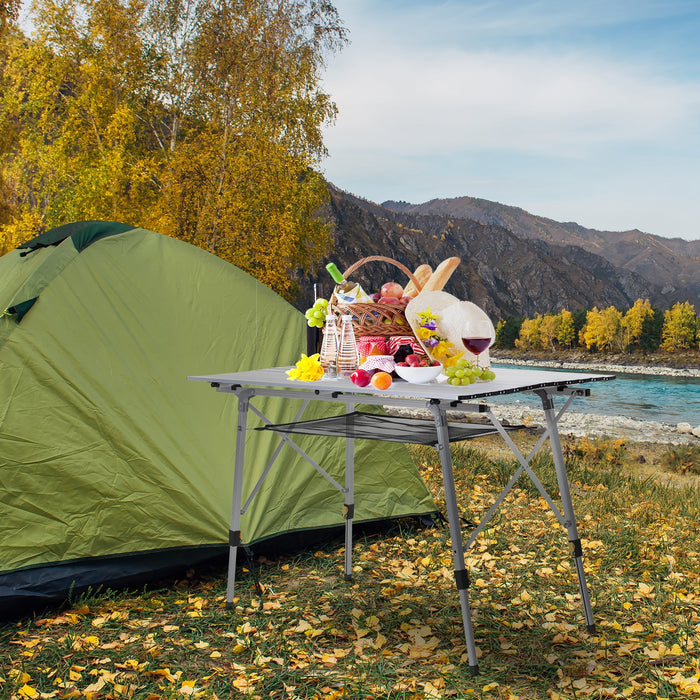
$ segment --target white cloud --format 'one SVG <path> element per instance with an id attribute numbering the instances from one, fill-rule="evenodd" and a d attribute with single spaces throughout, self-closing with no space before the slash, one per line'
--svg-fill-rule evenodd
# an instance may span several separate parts
<path id="1" fill-rule="evenodd" d="M 384 152 L 407 147 L 416 155 L 465 149 L 514 149 L 529 153 L 553 154 L 565 147 L 571 157 L 611 143 L 664 139 L 693 123 L 700 105 L 698 85 L 672 84 L 622 65 L 578 55 L 558 56 L 533 53 L 486 52 L 470 53 L 453 49 L 433 52 L 408 50 L 396 45 L 387 50 L 366 52 L 338 65 L 328 73 L 327 86 L 341 110 L 336 126 L 327 134 L 330 148 L 359 147 Z"/>

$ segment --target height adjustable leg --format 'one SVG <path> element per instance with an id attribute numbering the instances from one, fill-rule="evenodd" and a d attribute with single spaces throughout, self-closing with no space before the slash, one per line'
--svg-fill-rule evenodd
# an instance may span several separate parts
<path id="1" fill-rule="evenodd" d="M 434 413 L 442 471 L 443 482 L 455 571 L 455 581 L 458 591 L 468 656 L 470 672 L 475 675 L 479 673 L 476 647 L 474 637 L 468 591 L 469 585 L 469 579 L 465 564 L 462 534 L 460 525 L 450 450 L 448 429 L 445 411 L 437 405 L 432 405 L 430 410 Z"/>
<path id="2" fill-rule="evenodd" d="M 343 509 L 343 514 L 345 521 L 345 567 L 344 576 L 346 581 L 352 580 L 352 538 L 354 511 L 354 441 L 353 437 L 346 437 L 346 447 L 345 490 L 345 499 Z M 348 403 L 348 413 L 352 412 L 354 405 Z"/>
<path id="3" fill-rule="evenodd" d="M 232 505 L 229 535 L 229 556 L 226 601 L 226 607 L 233 607 L 237 554 L 237 550 L 241 543 L 241 534 L 240 529 L 245 451 L 247 420 L 247 416 L 251 391 L 244 391 L 239 394 L 237 428 Z"/>
<path id="4" fill-rule="evenodd" d="M 591 633 L 595 633 L 595 624 L 586 581 L 583 563 L 581 542 L 579 536 L 561 444 L 558 429 L 557 421 L 552 398 L 545 392 L 538 392 L 542 401 L 550 440 L 551 450 L 554 462 L 565 519 L 564 524 L 567 530 L 577 575 L 587 629 Z"/>

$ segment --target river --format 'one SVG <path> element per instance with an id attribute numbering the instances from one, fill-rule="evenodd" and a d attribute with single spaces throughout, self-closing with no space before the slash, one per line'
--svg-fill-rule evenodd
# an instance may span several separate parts
<path id="1" fill-rule="evenodd" d="M 605 372 L 616 374 L 616 379 L 610 382 L 590 384 L 591 395 L 588 399 L 576 400 L 574 410 L 598 415 L 621 416 L 644 421 L 652 421 L 675 425 L 679 423 L 688 423 L 695 427 L 700 425 L 700 379 L 648 374 L 626 374 L 618 372 Z M 528 394 L 519 394 L 516 396 L 507 396 L 488 399 L 493 403 L 512 403 L 516 401 L 523 405 L 539 408 L 541 404 L 538 397 Z M 514 365 L 492 362 L 495 372 L 500 367 L 514 367 Z M 580 369 L 581 372 L 590 373 L 590 369 Z M 548 371 L 558 371 L 547 366 Z M 571 372 L 576 370 L 567 369 L 562 371 Z"/>

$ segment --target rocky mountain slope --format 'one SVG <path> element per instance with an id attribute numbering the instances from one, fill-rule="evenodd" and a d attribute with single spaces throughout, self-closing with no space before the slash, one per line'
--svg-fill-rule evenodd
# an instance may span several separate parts
<path id="1" fill-rule="evenodd" d="M 450 216 L 395 211 L 353 196 L 330 185 L 330 201 L 324 214 L 334 225 L 334 247 L 330 256 L 342 271 L 362 258 L 373 255 L 382 255 L 398 260 L 413 270 L 422 262 L 435 266 L 446 257 L 459 256 L 462 262 L 445 289 L 459 298 L 472 301 L 486 310 L 494 319 L 523 314 L 529 316 L 565 308 L 572 309 L 612 306 L 627 308 L 638 298 L 649 298 L 654 305 L 667 306 L 673 297 L 634 271 L 619 268 L 604 258 L 577 246 L 524 238 L 499 225 Z M 354 275 L 370 292 L 378 289 L 383 282 L 393 279 L 402 283 L 407 281 L 405 274 L 390 264 L 372 262 L 362 266 Z M 311 274 L 298 279 L 303 294 L 297 306 L 303 308 L 311 302 L 313 282 L 320 282 L 326 297 L 334 286 L 324 267 L 324 259 Z"/>
<path id="2" fill-rule="evenodd" d="M 618 232 L 590 229 L 571 222 L 563 223 L 529 213 L 523 209 L 473 197 L 461 197 L 448 199 L 436 199 L 420 204 L 390 201 L 381 205 L 396 212 L 418 214 L 434 214 L 455 218 L 462 218 L 502 226 L 521 238 L 542 241 L 557 245 L 576 246 L 602 257 L 617 267 L 639 274 L 652 284 L 664 290 L 665 297 L 681 301 L 689 301 L 700 309 L 700 240 L 688 241 L 678 238 L 669 239 L 635 230 Z"/>

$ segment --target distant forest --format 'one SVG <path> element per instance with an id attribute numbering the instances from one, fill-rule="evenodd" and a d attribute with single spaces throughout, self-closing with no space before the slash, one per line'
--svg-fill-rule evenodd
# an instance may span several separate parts
<path id="1" fill-rule="evenodd" d="M 607 353 L 652 352 L 659 349 L 672 352 L 700 349 L 700 317 L 696 314 L 694 306 L 687 302 L 678 302 L 665 311 L 651 306 L 649 300 L 638 299 L 632 307 L 623 312 L 613 306 L 603 309 L 569 311 L 565 309 L 558 313 L 537 314 L 532 318 L 510 316 L 497 323 L 495 348 L 507 349 L 555 351 L 561 349 L 584 348 L 589 351 Z"/>

